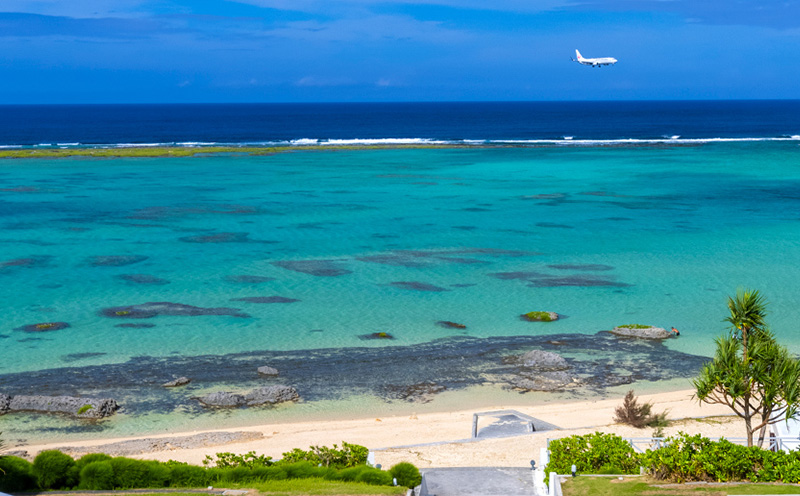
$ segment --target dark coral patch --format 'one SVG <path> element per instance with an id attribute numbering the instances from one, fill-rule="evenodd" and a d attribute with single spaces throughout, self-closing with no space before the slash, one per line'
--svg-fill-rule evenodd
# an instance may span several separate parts
<path id="1" fill-rule="evenodd" d="M 498 279 L 505 280 L 528 280 L 538 278 L 549 277 L 545 274 L 533 271 L 514 271 L 516 272 L 511 272 L 491 273 L 487 275 Z"/>
<path id="2" fill-rule="evenodd" d="M 301 260 L 299 261 L 282 261 L 272 262 L 273 265 L 289 270 L 308 274 L 320 277 L 333 277 L 340 276 L 352 273 L 352 271 L 342 268 L 339 260 Z"/>
<path id="3" fill-rule="evenodd" d="M 169 284 L 170 281 L 152 275 L 144 274 L 122 274 L 115 277 L 134 284 L 157 285 L 162 285 Z"/>
<path id="4" fill-rule="evenodd" d="M 224 315 L 243 318 L 249 318 L 249 315 L 235 308 L 222 307 L 216 308 L 207 308 L 168 302 L 150 302 L 138 305 L 122 306 L 105 308 L 100 310 L 100 315 L 112 318 L 151 318 L 157 316 L 203 316 L 207 315 L 226 316 Z"/>
<path id="5" fill-rule="evenodd" d="M 370 334 L 358 335 L 359 339 L 364 340 L 394 340 L 395 338 L 393 335 L 387 332 L 375 332 Z"/>
<path id="6" fill-rule="evenodd" d="M 46 323 L 28 324 L 14 329 L 20 331 L 32 333 L 45 332 L 56 331 L 71 327 L 67 322 L 44 322 Z"/>
<path id="7" fill-rule="evenodd" d="M 611 278 L 607 278 L 601 277 L 576 275 L 561 278 L 553 277 L 547 277 L 531 280 L 529 286 L 532 287 L 565 287 L 569 286 L 578 287 L 627 287 L 631 286 L 630 284 L 619 282 Z"/>
<path id="8" fill-rule="evenodd" d="M 460 329 L 466 329 L 467 327 L 466 325 L 450 321 L 438 321 L 437 324 L 438 325 L 445 328 Z"/>
<path id="9" fill-rule="evenodd" d="M 114 267 L 130 265 L 138 263 L 148 259 L 150 257 L 139 255 L 114 255 L 110 256 L 97 256 L 89 258 L 89 264 L 95 266 L 114 266 Z"/>
<path id="10" fill-rule="evenodd" d="M 152 328 L 156 326 L 155 324 L 149 323 L 120 323 L 122 324 L 117 324 L 113 327 L 122 328 Z"/>
<path id="11" fill-rule="evenodd" d="M 228 275 L 225 279 L 230 282 L 236 283 L 249 284 L 257 284 L 272 281 L 276 279 L 272 277 L 259 276 L 251 275 Z"/>
<path id="12" fill-rule="evenodd" d="M 570 229 L 574 229 L 574 226 L 563 224 L 554 223 L 548 222 L 540 222 L 535 225 L 538 227 L 547 228 Z"/>
<path id="13" fill-rule="evenodd" d="M 562 270 L 589 271 L 609 271 L 614 269 L 614 267 L 608 265 L 600 264 L 555 264 L 553 265 L 546 266 L 553 269 Z"/>
<path id="14" fill-rule="evenodd" d="M 27 257 L 8 260 L 0 262 L 0 269 L 11 268 L 36 268 L 47 267 L 52 256 L 30 256 L 32 257 Z"/>
<path id="15" fill-rule="evenodd" d="M 235 298 L 230 301 L 241 301 L 251 303 L 269 304 L 274 303 L 293 303 L 301 301 L 301 300 L 279 296 L 268 296 L 264 297 L 249 297 Z"/>
<path id="16" fill-rule="evenodd" d="M 78 361 L 86 359 L 98 357 L 106 355 L 108 353 L 98 352 L 86 352 L 82 353 L 74 353 L 60 356 L 61 361 L 69 363 L 70 362 Z"/>
<path id="17" fill-rule="evenodd" d="M 249 233 L 239 232 L 222 232 L 224 233 L 219 233 L 204 235 L 199 235 L 183 237 L 179 238 L 179 241 L 191 243 L 243 243 L 250 242 Z"/>
<path id="18" fill-rule="evenodd" d="M 429 292 L 440 292 L 451 291 L 441 287 L 426 283 L 414 281 L 399 281 L 390 283 L 389 285 L 402 289 L 418 291 Z"/>

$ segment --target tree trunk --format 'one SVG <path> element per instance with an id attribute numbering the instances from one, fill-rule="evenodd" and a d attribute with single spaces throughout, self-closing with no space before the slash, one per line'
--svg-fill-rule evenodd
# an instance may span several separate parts
<path id="1" fill-rule="evenodd" d="M 750 412 L 749 398 L 745 398 L 744 407 L 744 413 L 743 417 L 745 422 L 747 437 L 747 446 L 752 448 L 753 444 L 753 437 L 752 420 Z"/>
<path id="2" fill-rule="evenodd" d="M 759 432 L 758 445 L 759 448 L 763 448 L 763 444 L 765 437 L 766 432 L 768 425 L 769 424 L 764 424 L 766 425 L 762 426 Z"/>

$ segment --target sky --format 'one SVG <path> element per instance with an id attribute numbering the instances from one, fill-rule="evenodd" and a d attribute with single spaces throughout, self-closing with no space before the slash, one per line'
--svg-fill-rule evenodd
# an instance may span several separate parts
<path id="1" fill-rule="evenodd" d="M 266 102 L 615 100 L 800 98 L 800 0 L 213 0 L 0 0 L 0 103 L 103 103 Z M 587 68 L 570 61 L 577 47 L 585 57 L 615 57 L 620 61 L 613 67 Z"/>

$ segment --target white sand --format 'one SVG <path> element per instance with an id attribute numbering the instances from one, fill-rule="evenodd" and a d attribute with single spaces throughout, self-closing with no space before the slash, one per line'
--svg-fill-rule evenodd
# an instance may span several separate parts
<path id="1" fill-rule="evenodd" d="M 409 461 L 421 467 L 490 466 L 529 466 L 530 460 L 539 458 L 539 448 L 544 447 L 547 439 L 599 431 L 618 434 L 624 437 L 650 437 L 653 429 L 639 429 L 613 423 L 614 409 L 623 402 L 621 397 L 612 399 L 531 406 L 503 405 L 493 409 L 512 409 L 555 425 L 561 429 L 533 433 L 528 435 L 474 442 L 455 442 L 470 438 L 474 410 L 376 418 L 271 424 L 223 431 L 254 431 L 264 433 L 264 438 L 259 440 L 193 449 L 174 449 L 143 454 L 137 457 L 166 461 L 170 459 L 200 464 L 206 455 L 221 452 L 245 453 L 251 451 L 279 458 L 281 454 L 294 448 L 306 448 L 312 445 L 333 445 L 344 441 L 363 445 L 375 451 L 376 462 L 388 467 L 400 461 Z M 653 412 L 669 411 L 669 419 L 690 419 L 673 422 L 664 432 L 669 435 L 682 431 L 692 434 L 700 433 L 709 437 L 744 437 L 744 423 L 725 406 L 701 404 L 692 398 L 693 390 L 641 395 L 639 401 L 653 402 Z M 36 445 L 23 447 L 32 455 L 42 450 L 66 446 L 92 447 L 111 443 L 124 439 L 99 439 L 90 441 Z M 141 436 L 152 438 L 196 434 L 201 430 L 157 436 Z M 414 447 L 396 448 L 410 445 L 419 445 Z M 487 407 L 479 411 L 494 410 Z"/>

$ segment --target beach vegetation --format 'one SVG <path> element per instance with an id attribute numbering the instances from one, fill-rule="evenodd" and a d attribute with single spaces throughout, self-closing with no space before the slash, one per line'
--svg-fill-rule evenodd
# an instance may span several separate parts
<path id="1" fill-rule="evenodd" d="M 648 329 L 652 327 L 653 326 L 648 325 L 636 324 L 626 324 L 628 325 L 623 325 L 615 326 L 620 328 L 639 329 Z"/>
<path id="2" fill-rule="evenodd" d="M 216 453 L 214 458 L 207 454 L 202 462 L 204 466 L 212 466 L 220 468 L 229 468 L 242 466 L 250 468 L 263 467 L 271 466 L 274 463 L 271 457 L 263 455 L 256 455 L 255 450 L 242 455 L 228 452 Z"/>
<path id="3" fill-rule="evenodd" d="M 697 390 L 696 397 L 702 402 L 727 405 L 735 414 L 744 420 L 748 447 L 753 445 L 754 433 L 759 433 L 757 446 L 762 447 L 768 425 L 789 419 L 797 413 L 800 402 L 800 362 L 778 343 L 765 324 L 766 303 L 758 291 L 740 290 L 735 297 L 728 298 L 729 317 L 724 319 L 731 324 L 731 334 L 716 338 L 716 349 L 713 360 L 704 365 L 693 384 Z"/>
<path id="4" fill-rule="evenodd" d="M 80 415 L 81 415 L 92 409 L 94 407 L 90 404 L 86 404 L 84 405 L 78 409 L 77 414 Z"/>
<path id="5" fill-rule="evenodd" d="M 283 453 L 281 461 L 284 463 L 291 463 L 301 461 L 307 461 L 313 464 L 328 467 L 344 468 L 362 465 L 366 463 L 369 452 L 368 448 L 360 445 L 343 442 L 341 449 L 335 444 L 330 448 L 323 446 L 311 446 L 308 450 L 304 450 L 296 448 L 289 452 Z"/>
<path id="6" fill-rule="evenodd" d="M 36 478 L 33 469 L 33 465 L 28 461 L 20 457 L 5 455 L 0 458 L 0 491 L 11 493 L 16 492 L 29 491 L 38 489 Z"/>
<path id="7" fill-rule="evenodd" d="M 637 428 L 652 427 L 666 427 L 668 423 L 666 411 L 657 414 L 652 412 L 652 403 L 647 402 L 639 404 L 633 390 L 629 390 L 623 400 L 623 404 L 615 409 L 614 422 L 630 425 Z"/>
<path id="8" fill-rule="evenodd" d="M 556 472 L 560 474 L 570 473 L 572 464 L 576 465 L 577 473 L 597 473 L 601 470 L 607 471 L 611 470 L 619 474 L 630 474 L 639 473 L 640 456 L 627 441 L 616 435 L 597 432 L 586 435 L 577 435 L 551 441 L 549 445 L 550 457 L 544 472 Z"/>
<path id="9" fill-rule="evenodd" d="M 362 482 L 338 481 L 327 480 L 319 478 L 311 478 L 307 479 L 292 479 L 254 483 L 248 483 L 248 486 L 258 490 L 261 495 L 269 495 L 278 494 L 287 496 L 316 495 L 388 495 L 397 496 L 406 494 L 406 488 L 401 486 L 381 486 L 369 485 Z"/>
<path id="10" fill-rule="evenodd" d="M 401 462 L 391 467 L 389 471 L 391 473 L 392 477 L 396 479 L 398 485 L 409 488 L 413 488 L 420 485 L 422 477 L 418 468 L 412 464 L 407 462 Z"/>
<path id="11" fill-rule="evenodd" d="M 35 458 L 33 462 L 33 474 L 35 475 L 38 486 L 42 489 L 54 489 L 73 486 L 76 481 L 70 480 L 70 470 L 75 464 L 75 460 L 71 457 L 57 450 L 47 450 L 39 453 Z"/>
<path id="12" fill-rule="evenodd" d="M 94 461 L 87 464 L 81 469 L 79 477 L 80 483 L 78 488 L 89 490 L 109 490 L 114 488 L 115 477 L 114 476 L 114 469 L 112 465 L 109 461 Z"/>
<path id="13" fill-rule="evenodd" d="M 576 477 L 569 478 L 562 483 L 562 491 L 564 496 L 710 496 L 724 496 L 728 494 L 753 495 L 780 494 L 797 494 L 798 490 L 796 485 L 782 484 L 743 484 L 739 483 L 719 485 L 680 485 L 664 486 L 662 482 L 646 477 L 625 477 L 621 480 L 616 477 Z"/>

